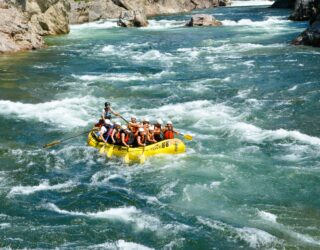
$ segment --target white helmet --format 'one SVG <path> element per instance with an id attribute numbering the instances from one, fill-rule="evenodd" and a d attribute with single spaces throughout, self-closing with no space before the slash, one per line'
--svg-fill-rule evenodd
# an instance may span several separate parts
<path id="1" fill-rule="evenodd" d="M 147 122 L 150 123 L 150 120 L 148 118 L 144 118 L 143 121 L 143 122 Z"/>
<path id="2" fill-rule="evenodd" d="M 160 119 L 158 119 L 157 121 L 157 125 L 158 124 L 162 125 L 163 123 L 164 122 Z"/>
<path id="3" fill-rule="evenodd" d="M 154 131 L 154 126 L 150 126 L 149 129 L 150 131 Z"/>
<path id="4" fill-rule="evenodd" d="M 106 125 L 111 125 L 112 124 L 110 120 L 109 119 L 105 119 L 104 121 Z"/>
<path id="5" fill-rule="evenodd" d="M 133 115 L 132 114 L 131 119 L 137 119 L 137 117 Z"/>
<path id="6" fill-rule="evenodd" d="M 139 128 L 138 132 L 139 131 L 140 132 L 144 132 L 144 129 L 143 128 Z"/>
<path id="7" fill-rule="evenodd" d="M 127 126 L 126 125 L 122 125 L 121 128 L 122 130 L 126 130 L 127 128 Z"/>
<path id="8" fill-rule="evenodd" d="M 167 125 L 172 125 L 172 121 L 168 120 L 170 121 L 167 121 Z"/>
<path id="9" fill-rule="evenodd" d="M 117 126 L 121 126 L 121 123 L 117 121 L 118 122 L 115 122 L 116 127 Z"/>

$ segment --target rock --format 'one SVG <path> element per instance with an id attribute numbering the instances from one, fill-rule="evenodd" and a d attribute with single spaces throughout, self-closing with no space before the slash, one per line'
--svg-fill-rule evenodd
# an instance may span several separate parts
<path id="1" fill-rule="evenodd" d="M 272 4 L 271 8 L 281 8 L 294 9 L 295 4 L 296 0 L 277 0 Z"/>
<path id="2" fill-rule="evenodd" d="M 300 34 L 297 38 L 292 41 L 292 44 L 297 45 L 305 45 L 317 47 L 320 47 L 320 15 L 319 13 L 316 19 L 312 24 L 311 27 L 310 27 Z"/>
<path id="3" fill-rule="evenodd" d="M 295 5 L 293 13 L 289 16 L 289 19 L 295 21 L 304 21 L 308 20 L 314 15 L 315 9 L 315 0 L 297 0 Z"/>
<path id="4" fill-rule="evenodd" d="M 17 9 L 12 7 L 7 9 L 0 9 L 0 52 L 14 52 L 22 50 L 27 50 L 39 48 L 43 46 L 43 40 L 41 36 L 34 30 L 26 17 Z"/>
<path id="5" fill-rule="evenodd" d="M 130 10 L 128 11 L 122 11 L 119 18 L 118 25 L 124 27 L 146 27 L 148 24 L 148 22 L 145 14 L 140 11 L 134 10 Z"/>
<path id="6" fill-rule="evenodd" d="M 185 25 L 190 27 L 195 26 L 221 26 L 222 24 L 220 21 L 216 20 L 213 16 L 206 14 L 196 14 L 198 15 L 193 15 L 191 19 L 191 20 Z"/>

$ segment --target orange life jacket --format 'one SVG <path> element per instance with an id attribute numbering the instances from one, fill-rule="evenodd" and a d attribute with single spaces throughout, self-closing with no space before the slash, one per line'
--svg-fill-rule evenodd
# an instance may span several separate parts
<path id="1" fill-rule="evenodd" d="M 166 130 L 164 133 L 164 139 L 174 139 L 174 132 L 171 130 Z"/>

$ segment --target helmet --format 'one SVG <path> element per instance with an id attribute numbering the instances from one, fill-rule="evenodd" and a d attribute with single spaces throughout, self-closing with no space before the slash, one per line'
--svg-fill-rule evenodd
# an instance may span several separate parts
<path id="1" fill-rule="evenodd" d="M 111 103 L 109 102 L 105 102 L 105 107 L 107 107 L 111 106 Z"/>
<path id="2" fill-rule="evenodd" d="M 163 123 L 164 122 L 160 119 L 158 119 L 157 121 L 157 125 L 158 124 L 162 125 Z"/>
<path id="3" fill-rule="evenodd" d="M 116 127 L 117 126 L 121 126 L 121 123 L 117 121 L 118 122 L 115 122 Z"/>
<path id="4" fill-rule="evenodd" d="M 143 122 L 150 123 L 150 120 L 148 118 L 144 118 L 143 121 Z"/>
<path id="5" fill-rule="evenodd" d="M 149 129 L 150 131 L 154 131 L 154 126 L 150 126 Z"/>
<path id="6" fill-rule="evenodd" d="M 172 121 L 168 120 L 170 121 L 167 121 L 167 125 L 172 125 Z"/>
<path id="7" fill-rule="evenodd" d="M 105 119 L 104 122 L 106 125 L 111 125 L 112 124 L 110 120 L 109 119 Z"/>
<path id="8" fill-rule="evenodd" d="M 143 128 L 139 128 L 138 132 L 144 132 L 144 129 Z"/>
<path id="9" fill-rule="evenodd" d="M 127 128 L 127 126 L 126 125 L 122 125 L 121 128 L 122 130 L 126 130 Z"/>
<path id="10" fill-rule="evenodd" d="M 137 117 L 133 115 L 132 114 L 131 119 L 137 119 Z"/>

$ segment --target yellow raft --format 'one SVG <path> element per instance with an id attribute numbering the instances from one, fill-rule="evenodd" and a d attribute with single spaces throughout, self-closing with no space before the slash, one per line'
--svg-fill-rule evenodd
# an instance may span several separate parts
<path id="1" fill-rule="evenodd" d="M 99 149 L 100 153 L 108 156 L 109 157 L 115 156 L 123 159 L 125 163 L 137 162 L 144 163 L 145 159 L 152 156 L 159 154 L 177 154 L 182 153 L 186 151 L 186 147 L 183 141 L 179 139 L 174 139 L 164 140 L 160 142 L 150 145 L 143 147 L 129 148 L 121 146 L 100 142 L 95 134 L 95 132 L 98 130 L 94 128 L 89 132 L 87 141 L 88 145 Z"/>

